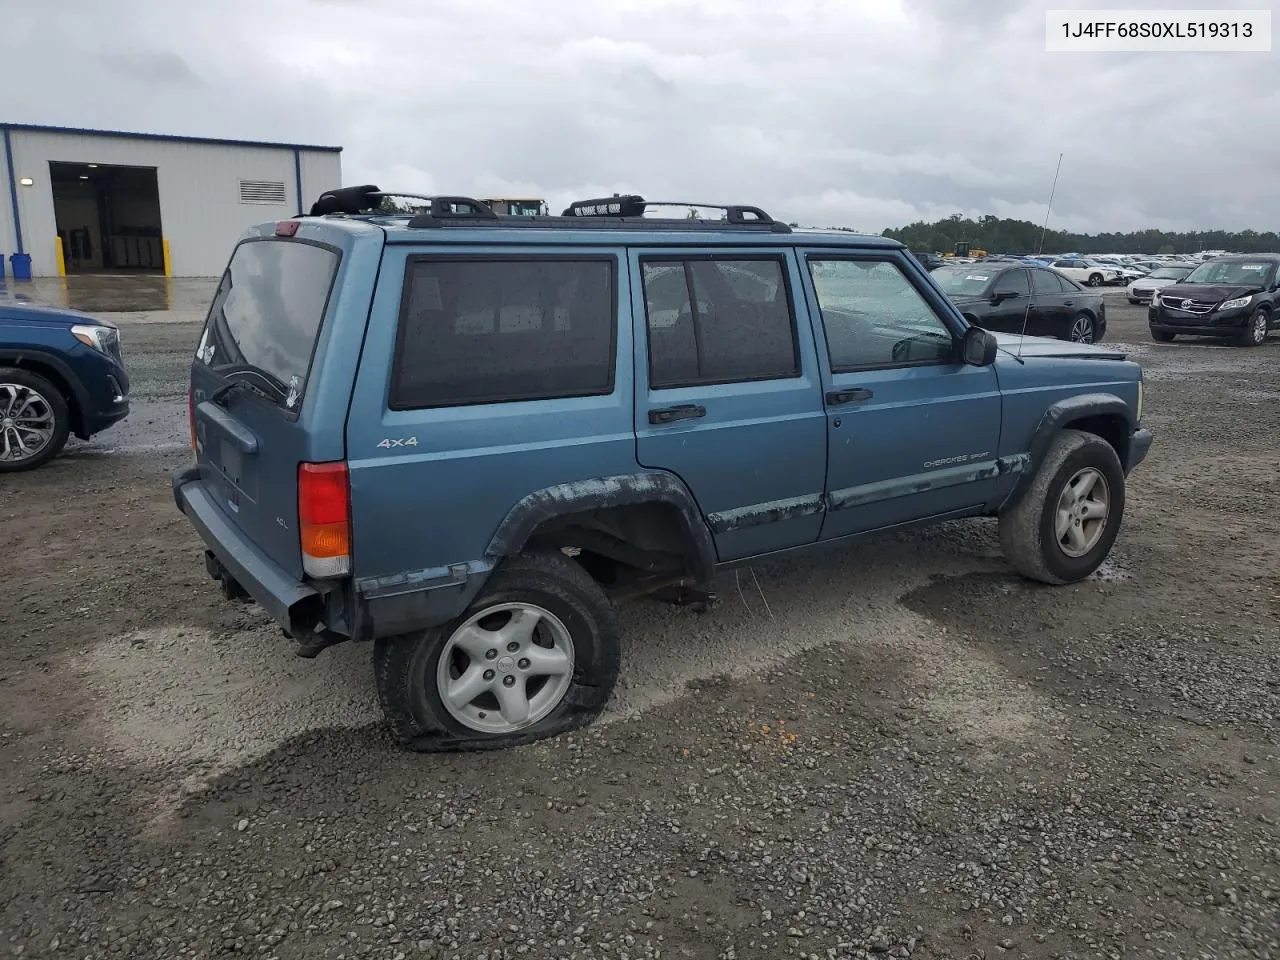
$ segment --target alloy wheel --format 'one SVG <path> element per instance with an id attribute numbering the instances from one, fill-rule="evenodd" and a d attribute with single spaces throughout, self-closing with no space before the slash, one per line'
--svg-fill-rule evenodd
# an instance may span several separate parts
<path id="1" fill-rule="evenodd" d="M 0 383 L 0 462 L 20 463 L 38 456 L 53 439 L 56 427 L 54 411 L 49 401 L 39 392 L 24 384 Z"/>
<path id="2" fill-rule="evenodd" d="M 1086 467 L 1076 472 L 1064 487 L 1058 501 L 1055 517 L 1055 531 L 1059 546 L 1063 553 L 1074 559 L 1087 555 L 1100 541 L 1106 528 L 1110 510 L 1110 490 L 1105 476 L 1095 467 Z"/>
<path id="3" fill-rule="evenodd" d="M 508 734 L 531 725 L 546 717 L 561 703 L 572 682 L 574 663 L 574 644 L 569 631 L 559 617 L 535 604 L 513 602 L 488 607 L 469 618 L 453 632 L 441 652 L 437 666 L 437 692 L 445 708 L 453 718 L 470 729 L 490 734 Z"/>

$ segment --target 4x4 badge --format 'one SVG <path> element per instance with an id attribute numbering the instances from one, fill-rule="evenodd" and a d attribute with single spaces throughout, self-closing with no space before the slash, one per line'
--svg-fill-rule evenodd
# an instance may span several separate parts
<path id="1" fill-rule="evenodd" d="M 407 438 L 387 438 L 380 441 L 376 446 L 380 448 L 405 447 L 416 447 L 418 443 L 415 435 Z"/>

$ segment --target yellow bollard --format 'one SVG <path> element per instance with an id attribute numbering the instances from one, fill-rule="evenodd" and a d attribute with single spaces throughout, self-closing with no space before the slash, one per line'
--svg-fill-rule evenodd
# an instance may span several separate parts
<path id="1" fill-rule="evenodd" d="M 56 260 L 58 275 L 60 277 L 66 277 L 66 269 L 62 238 L 60 237 L 55 237 Z"/>
<path id="2" fill-rule="evenodd" d="M 168 238 L 162 238 L 162 248 L 164 276 L 168 277 L 172 276 L 171 270 L 170 249 Z"/>

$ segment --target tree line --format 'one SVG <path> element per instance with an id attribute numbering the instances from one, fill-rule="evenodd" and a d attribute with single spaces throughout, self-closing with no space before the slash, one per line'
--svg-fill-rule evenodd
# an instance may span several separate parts
<path id="1" fill-rule="evenodd" d="M 882 236 L 900 241 L 913 250 L 940 253 L 953 251 L 956 243 L 967 241 L 971 247 L 994 253 L 1033 254 L 1037 252 L 1095 254 L 1184 254 L 1207 250 L 1222 250 L 1245 253 L 1280 252 L 1280 233 L 1249 230 L 1233 232 L 1219 230 L 1179 233 L 1151 229 L 1125 233 L 1080 234 L 1051 230 L 1046 231 L 1041 245 L 1041 226 L 1027 221 L 999 218 L 989 215 L 976 220 L 956 215 L 932 223 L 918 222 L 902 227 L 883 230 Z"/>

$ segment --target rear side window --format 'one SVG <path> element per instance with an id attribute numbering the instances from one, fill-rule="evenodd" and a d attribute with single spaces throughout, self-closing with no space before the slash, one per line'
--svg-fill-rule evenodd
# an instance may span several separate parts
<path id="1" fill-rule="evenodd" d="M 648 329 L 650 387 L 657 389 L 691 385 L 788 378 L 800 375 L 790 297 L 783 262 L 778 258 L 676 260 L 644 257 L 642 270 Z"/>
<path id="2" fill-rule="evenodd" d="M 257 386 L 277 404 L 293 410 L 300 403 L 340 258 L 339 253 L 330 247 L 289 239 L 243 241 L 236 249 L 216 291 L 197 352 L 197 359 L 221 375 L 241 377 Z"/>
<path id="3" fill-rule="evenodd" d="M 1057 295 L 1063 292 L 1064 286 L 1059 275 L 1046 270 L 1032 270 L 1034 293 L 1045 295 Z"/>
<path id="4" fill-rule="evenodd" d="M 616 267 L 614 258 L 411 259 L 407 267 L 390 400 L 392 409 L 411 409 L 610 394 L 613 390 L 616 337 Z"/>

